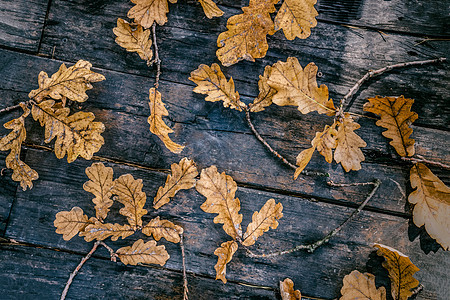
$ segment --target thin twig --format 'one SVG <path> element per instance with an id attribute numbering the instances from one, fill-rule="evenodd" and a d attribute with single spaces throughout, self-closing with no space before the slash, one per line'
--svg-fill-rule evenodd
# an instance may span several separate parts
<path id="1" fill-rule="evenodd" d="M 413 290 L 412 291 L 412 295 L 410 296 L 414 296 L 421 292 L 424 288 L 424 286 L 423 285 L 419 283 L 419 285 Z"/>
<path id="2" fill-rule="evenodd" d="M 349 183 L 335 183 L 331 180 L 327 182 L 328 185 L 334 187 L 342 187 L 359 186 L 374 185 L 374 182 L 367 182 Z"/>
<path id="3" fill-rule="evenodd" d="M 367 196 L 366 198 L 352 214 L 342 223 L 336 228 L 330 232 L 323 238 L 313 243 L 309 244 L 303 244 L 287 250 L 274 252 L 266 254 L 256 254 L 246 248 L 247 252 L 250 257 L 261 258 L 266 258 L 284 255 L 301 250 L 306 250 L 311 253 L 312 253 L 318 248 L 329 241 L 331 238 L 341 231 L 344 226 L 360 213 L 370 200 L 378 189 L 381 183 L 380 179 L 376 179 L 372 182 L 368 183 L 374 186 L 371 192 Z"/>
<path id="4" fill-rule="evenodd" d="M 17 109 L 21 107 L 20 104 L 16 104 L 18 105 L 11 106 L 1 109 L 0 108 L 0 113 L 3 113 L 11 111 Z"/>
<path id="5" fill-rule="evenodd" d="M 184 239 L 183 234 L 180 234 L 180 245 L 182 256 L 183 275 L 183 300 L 188 300 L 188 285 L 186 271 L 185 256 L 184 243 Z"/>
<path id="6" fill-rule="evenodd" d="M 99 241 L 99 244 L 106 248 L 109 252 L 110 253 L 111 261 L 116 262 L 117 262 L 117 258 L 118 256 L 113 249 L 106 244 L 102 241 Z"/>
<path id="7" fill-rule="evenodd" d="M 450 165 L 434 161 L 429 160 L 420 155 L 416 155 L 417 158 L 413 157 L 401 157 L 402 160 L 413 163 L 413 164 L 420 163 L 424 163 L 435 166 L 450 170 Z"/>
<path id="8" fill-rule="evenodd" d="M 159 53 L 158 48 L 156 34 L 156 23 L 155 21 L 152 25 L 152 31 L 154 50 L 154 59 L 149 63 L 152 64 L 156 64 L 156 68 L 157 68 L 155 83 L 154 85 L 155 89 L 158 89 L 159 85 L 159 81 L 161 73 L 161 61 L 159 57 Z"/>

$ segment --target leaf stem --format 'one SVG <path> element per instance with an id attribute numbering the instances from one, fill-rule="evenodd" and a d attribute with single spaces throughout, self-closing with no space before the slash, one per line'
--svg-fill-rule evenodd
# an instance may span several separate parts
<path id="1" fill-rule="evenodd" d="M 155 57 L 154 58 L 149 64 L 156 64 L 156 69 L 157 69 L 154 87 L 156 88 L 154 89 L 158 89 L 159 85 L 159 81 L 161 73 L 161 61 L 159 57 L 159 52 L 157 43 L 156 32 L 156 22 L 153 22 L 152 27 L 152 35 L 153 39 L 154 53 Z"/>
<path id="2" fill-rule="evenodd" d="M 438 167 L 444 168 L 445 169 L 450 170 L 450 165 L 430 160 L 427 159 L 420 155 L 414 155 L 418 158 L 412 157 L 402 157 L 400 158 L 404 161 L 410 162 L 414 164 L 420 163 L 424 163 Z"/>
<path id="3" fill-rule="evenodd" d="M 180 234 L 180 245 L 182 256 L 183 275 L 183 300 L 188 300 L 188 292 L 189 294 L 188 285 L 186 271 L 185 257 L 184 240 L 184 235 L 182 234 Z"/>
<path id="4" fill-rule="evenodd" d="M 11 106 L 1 109 L 0 108 L 0 113 L 4 113 L 20 108 L 20 104 L 15 105 Z"/>

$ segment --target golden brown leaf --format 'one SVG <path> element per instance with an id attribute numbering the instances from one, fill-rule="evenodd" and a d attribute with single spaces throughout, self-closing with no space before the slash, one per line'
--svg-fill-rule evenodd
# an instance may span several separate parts
<path id="1" fill-rule="evenodd" d="M 158 264 L 163 266 L 170 257 L 166 250 L 164 245 L 157 246 L 157 244 L 153 239 L 145 243 L 142 239 L 139 239 L 131 246 L 119 248 L 116 252 L 121 261 L 125 264 L 136 265 L 141 263 L 148 264 Z"/>
<path id="2" fill-rule="evenodd" d="M 353 270 L 350 274 L 345 276 L 343 282 L 343 286 L 341 290 L 342 298 L 341 296 L 340 300 L 352 300 L 356 299 L 367 300 L 386 300 L 386 291 L 384 287 L 376 288 L 375 281 L 375 276 L 369 273 L 361 273 L 357 270 Z"/>
<path id="3" fill-rule="evenodd" d="M 164 25 L 167 21 L 167 17 L 166 15 L 169 11 L 168 0 L 135 0 L 131 0 L 132 3 L 137 4 L 129 10 L 127 16 L 135 20 L 135 22 L 139 24 L 145 28 L 150 28 L 155 21 L 160 25 Z M 176 3 L 178 0 L 169 0 L 171 3 Z"/>
<path id="4" fill-rule="evenodd" d="M 226 276 L 226 264 L 230 262 L 234 254 L 237 250 L 238 248 L 238 244 L 233 240 L 234 241 L 229 241 L 222 243 L 220 247 L 215 250 L 214 253 L 218 257 L 218 261 L 215 266 L 216 274 L 216 280 L 220 279 L 224 283 L 228 282 L 227 281 Z"/>
<path id="5" fill-rule="evenodd" d="M 268 45 L 266 35 L 275 33 L 274 24 L 269 13 L 275 12 L 274 4 L 279 0 L 270 0 L 266 1 L 254 0 L 250 0 L 249 6 L 241 8 L 244 13 L 230 17 L 227 22 L 227 31 L 222 33 L 218 36 L 217 43 L 219 48 L 216 53 L 218 58 L 224 66 L 229 66 L 243 59 L 252 61 L 256 58 L 261 58 L 265 56 L 268 49 Z"/>
<path id="6" fill-rule="evenodd" d="M 206 16 L 210 19 L 214 17 L 219 17 L 223 15 L 225 13 L 219 8 L 218 8 L 215 2 L 211 0 L 198 0 L 202 7 Z"/>
<path id="7" fill-rule="evenodd" d="M 96 218 L 101 221 L 105 219 L 109 211 L 109 208 L 113 205 L 113 200 L 111 199 L 112 193 L 111 191 L 114 185 L 113 182 L 113 169 L 109 167 L 105 167 L 102 163 L 93 163 L 90 167 L 86 168 L 85 172 L 90 180 L 84 183 L 83 188 L 86 191 L 91 193 L 96 197 L 92 200 L 95 205 L 96 214 Z"/>
<path id="8" fill-rule="evenodd" d="M 42 71 L 38 77 L 39 88 L 31 91 L 28 96 L 38 102 L 42 101 L 46 97 L 50 97 L 56 100 L 66 97 L 71 100 L 79 102 L 83 102 L 88 99 L 87 90 L 92 89 L 91 83 L 105 80 L 104 76 L 89 70 L 92 66 L 88 61 L 80 60 L 74 65 L 68 68 L 63 63 L 60 67 L 58 71 L 49 78 L 46 72 Z"/>
<path id="9" fill-rule="evenodd" d="M 329 97 L 328 89 L 326 85 L 317 86 L 316 77 L 318 69 L 314 63 L 310 63 L 303 69 L 298 61 L 296 57 L 289 57 L 286 62 L 279 61 L 272 66 L 271 72 L 268 81 L 268 85 L 277 91 L 272 100 L 276 104 L 282 106 L 291 105 L 298 106 L 298 110 L 304 114 L 314 111 L 331 115 L 335 114 L 335 108 L 333 102 Z"/>
<path id="10" fill-rule="evenodd" d="M 117 195 L 117 200 L 125 206 L 120 209 L 119 213 L 127 217 L 129 223 L 133 229 L 142 228 L 142 216 L 146 214 L 147 210 L 143 208 L 146 202 L 146 194 L 142 190 L 143 184 L 141 179 L 137 179 L 135 180 L 131 174 L 126 174 L 121 176 L 114 181 L 114 186 L 112 192 L 113 194 Z"/>
<path id="11" fill-rule="evenodd" d="M 148 65 L 153 56 L 153 53 L 151 48 L 152 42 L 150 35 L 151 34 L 150 30 L 144 30 L 141 25 L 132 25 L 126 21 L 118 17 L 117 22 L 117 27 L 113 28 L 113 33 L 117 36 L 115 40 L 116 43 L 130 52 L 134 52 L 138 53 L 141 59 L 147 61 Z"/>
<path id="12" fill-rule="evenodd" d="M 70 109 L 66 107 L 62 107 L 55 105 L 55 101 L 51 100 L 45 100 L 32 106 L 32 114 L 35 121 L 39 120 L 41 126 L 45 126 L 45 142 L 48 143 L 56 137 L 54 151 L 57 158 L 61 159 L 67 154 L 67 162 L 73 162 L 79 156 L 89 160 L 95 152 L 99 151 L 104 143 L 104 139 L 101 135 L 105 128 L 102 122 L 93 122 L 95 117 L 93 113 L 89 112 L 78 112 L 69 116 Z"/>
<path id="13" fill-rule="evenodd" d="M 277 31 L 283 29 L 284 34 L 288 40 L 292 40 L 296 37 L 303 39 L 305 39 L 311 35 L 311 28 L 317 26 L 317 21 L 315 18 L 318 14 L 314 6 L 318 0 L 284 0 L 275 18 L 275 30 Z"/>
<path id="14" fill-rule="evenodd" d="M 0 139 L 0 151 L 6 151 L 10 150 L 10 152 L 5 159 L 6 167 L 13 170 L 12 179 L 19 182 L 24 192 L 29 186 L 30 190 L 33 186 L 32 181 L 38 179 L 38 175 L 36 171 L 32 169 L 20 159 L 21 147 L 26 138 L 25 119 L 31 111 L 24 105 L 21 106 L 25 112 L 18 118 L 10 121 L 4 124 L 4 128 L 12 130 L 9 134 Z"/>
<path id="15" fill-rule="evenodd" d="M 334 158 L 337 163 L 341 163 L 345 171 L 348 172 L 351 170 L 357 170 L 361 169 L 360 162 L 365 160 L 363 153 L 360 148 L 367 145 L 354 131 L 361 127 L 358 123 L 354 122 L 350 115 L 347 112 L 343 120 L 337 124 L 338 128 L 336 136 L 336 148 L 334 154 Z"/>
<path id="16" fill-rule="evenodd" d="M 175 243 L 180 242 L 180 236 L 183 232 L 183 227 L 176 225 L 171 222 L 167 220 L 160 220 L 159 215 L 157 217 L 151 220 L 147 225 L 143 227 L 142 231 L 145 235 L 149 236 L 153 235 L 153 238 L 158 242 L 161 238 L 165 238 L 168 241 Z"/>
<path id="17" fill-rule="evenodd" d="M 252 112 L 259 112 L 264 110 L 264 109 L 272 104 L 272 100 L 273 96 L 277 91 L 269 86 L 267 82 L 270 76 L 272 67 L 270 66 L 266 66 L 264 72 L 263 76 L 260 75 L 259 78 L 260 78 L 258 84 L 259 90 L 259 94 L 257 98 L 249 105 L 251 113 Z"/>
<path id="18" fill-rule="evenodd" d="M 69 211 L 61 211 L 57 213 L 55 218 L 54 225 L 57 229 L 56 228 L 56 233 L 63 234 L 63 240 L 69 240 L 82 231 L 90 224 L 94 223 L 95 219 L 91 217 L 91 220 L 84 214 L 82 209 L 78 207 L 74 207 Z"/>
<path id="19" fill-rule="evenodd" d="M 183 189 L 189 189 L 195 186 L 195 178 L 198 174 L 194 161 L 184 158 L 177 164 L 175 163 L 171 165 L 171 174 L 168 175 L 164 186 L 159 187 L 157 194 L 153 202 L 153 207 L 158 210 L 159 208 L 170 201 L 170 198 L 174 197 L 177 192 Z"/>
<path id="20" fill-rule="evenodd" d="M 205 202 L 201 205 L 201 209 L 208 213 L 214 213 L 218 214 L 214 219 L 214 223 L 222 223 L 224 231 L 234 239 L 242 237 L 242 233 L 241 224 L 243 216 L 239 214 L 240 206 L 240 202 L 238 198 L 235 198 L 235 193 L 237 189 L 237 184 L 232 178 L 224 173 L 218 173 L 216 166 L 212 166 L 202 170 L 199 181 L 197 182 L 196 187 L 198 192 L 207 198 Z"/>
<path id="21" fill-rule="evenodd" d="M 374 244 L 374 247 L 378 248 L 377 254 L 384 257 L 383 267 L 388 270 L 391 281 L 391 294 L 394 300 L 407 300 L 412 294 L 411 290 L 415 288 L 419 285 L 419 281 L 413 278 L 413 274 L 420 270 L 409 260 L 411 259 L 397 250 L 387 246 L 379 244 Z"/>
<path id="22" fill-rule="evenodd" d="M 84 237 L 85 241 L 89 242 L 93 240 L 104 240 L 110 236 L 112 241 L 116 241 L 119 238 L 125 239 L 126 237 L 131 236 L 135 232 L 131 226 L 127 224 L 122 225 L 118 224 L 102 223 L 96 220 L 95 224 L 91 224 L 87 226 L 80 232 L 80 236 Z"/>
<path id="23" fill-rule="evenodd" d="M 211 102 L 223 101 L 223 106 L 240 111 L 247 106 L 239 100 L 240 98 L 239 93 L 235 91 L 234 81 L 231 77 L 228 82 L 226 79 L 218 64 L 214 63 L 211 67 L 203 64 L 199 66 L 200 67 L 192 72 L 190 78 L 188 79 L 199 85 L 192 90 L 197 93 L 205 94 L 209 95 L 204 99 Z"/>
<path id="24" fill-rule="evenodd" d="M 287 278 L 283 281 L 280 281 L 280 289 L 281 299 L 284 300 L 301 300 L 301 292 L 298 290 L 294 290 L 294 285 L 293 281 L 289 278 Z"/>
<path id="25" fill-rule="evenodd" d="M 275 229 L 278 227 L 278 221 L 283 215 L 282 211 L 283 207 L 281 203 L 276 204 L 274 199 L 269 199 L 264 205 L 259 212 L 254 211 L 252 218 L 252 222 L 248 226 L 246 231 L 244 235 L 242 244 L 245 246 L 249 246 L 253 245 L 260 236 L 270 228 Z"/>
<path id="26" fill-rule="evenodd" d="M 416 226 L 420 227 L 424 225 L 427 232 L 433 238 L 446 250 L 450 250 L 450 189 L 422 163 L 418 163 L 411 168 L 410 175 L 411 187 L 418 188 L 409 195 L 408 200 L 411 204 L 415 204 L 413 211 L 413 220 Z"/>
<path id="27" fill-rule="evenodd" d="M 164 104 L 161 99 L 161 93 L 154 88 L 149 89 L 149 103 L 151 114 L 148 119 L 148 123 L 150 124 L 150 131 L 154 134 L 158 136 L 163 142 L 167 149 L 174 153 L 179 153 L 183 150 L 184 146 L 178 144 L 172 141 L 167 134 L 175 132 L 165 124 L 162 118 L 164 116 L 168 116 L 169 114 Z"/>
<path id="28" fill-rule="evenodd" d="M 386 138 L 393 139 L 390 143 L 396 150 L 399 155 L 404 157 L 407 156 L 413 156 L 415 152 L 414 145 L 414 139 L 409 138 L 413 131 L 410 126 L 418 117 L 417 113 L 411 111 L 411 107 L 414 102 L 413 99 L 404 98 L 404 96 L 396 97 L 381 97 L 377 96 L 374 98 L 369 98 L 367 103 L 364 104 L 364 110 L 378 115 L 382 118 L 376 122 L 376 125 L 388 129 L 382 133 Z"/>

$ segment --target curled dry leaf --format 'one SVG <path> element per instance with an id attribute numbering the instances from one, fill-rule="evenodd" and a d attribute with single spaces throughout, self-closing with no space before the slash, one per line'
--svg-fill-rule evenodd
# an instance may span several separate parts
<path id="1" fill-rule="evenodd" d="M 225 13 L 220 9 L 219 9 L 214 1 L 210 0 L 198 0 L 202 7 L 206 16 L 210 19 L 214 17 L 219 17 L 223 15 Z"/>
<path id="2" fill-rule="evenodd" d="M 427 232 L 433 238 L 446 250 L 450 250 L 450 189 L 422 163 L 418 163 L 411 168 L 410 175 L 411 186 L 417 189 L 409 195 L 408 200 L 411 204 L 415 204 L 413 211 L 413 220 L 416 226 L 420 227 L 424 225 Z"/>
<path id="3" fill-rule="evenodd" d="M 106 167 L 101 163 L 93 163 L 90 167 L 86 168 L 85 172 L 90 180 L 84 183 L 83 188 L 86 191 L 91 193 L 96 197 L 92 200 L 95 205 L 96 214 L 96 218 L 101 221 L 105 219 L 109 211 L 109 208 L 113 205 L 113 200 L 111 199 L 112 193 L 111 191 L 114 185 L 113 180 L 113 171 L 111 167 Z"/>
<path id="4" fill-rule="evenodd" d="M 150 28 L 155 21 L 160 25 L 164 25 L 167 21 L 167 17 L 166 15 L 169 11 L 168 0 L 132 0 L 130 1 L 136 5 L 130 9 L 127 15 L 130 18 L 135 20 L 135 22 L 139 24 L 145 28 Z M 172 3 L 176 3 L 178 0 L 169 0 Z"/>
<path id="5" fill-rule="evenodd" d="M 235 91 L 234 81 L 231 77 L 228 82 L 218 64 L 214 63 L 211 67 L 203 64 L 198 67 L 195 71 L 191 72 L 189 79 L 198 85 L 198 86 L 194 88 L 194 92 L 208 95 L 204 100 L 212 102 L 223 101 L 224 107 L 228 107 L 240 111 L 247 106 L 239 100 L 240 98 L 239 93 Z"/>
<path id="6" fill-rule="evenodd" d="M 391 280 L 391 294 L 394 300 L 407 300 L 413 293 L 411 291 L 419 285 L 419 281 L 412 276 L 419 270 L 410 260 L 406 255 L 393 248 L 379 244 L 374 244 L 374 247 L 378 248 L 377 254 L 384 257 L 383 267 L 387 269 L 389 273 L 389 277 Z"/>
<path id="7" fill-rule="evenodd" d="M 374 98 L 369 98 L 367 103 L 364 104 L 364 110 L 378 115 L 382 118 L 376 122 L 376 125 L 388 129 L 382 133 L 386 138 L 393 139 L 390 143 L 396 150 L 399 155 L 404 157 L 407 156 L 413 156 L 415 152 L 414 145 L 414 139 L 409 138 L 413 131 L 410 126 L 418 117 L 417 113 L 411 111 L 412 104 L 415 103 L 413 99 L 404 98 L 404 96 L 396 97 L 383 97 L 377 96 Z"/>
<path id="8" fill-rule="evenodd" d="M 277 91 L 268 85 L 268 80 L 270 76 L 272 68 L 271 66 L 266 66 L 264 72 L 263 76 L 260 75 L 258 84 L 259 90 L 259 94 L 257 98 L 249 105 L 251 112 L 258 112 L 262 111 L 267 107 L 271 105 L 273 96 Z"/>
<path id="9" fill-rule="evenodd" d="M 176 225 L 171 222 L 167 220 L 160 220 L 159 216 L 150 221 L 147 225 L 143 227 L 142 231 L 145 235 L 149 236 L 153 235 L 153 237 L 157 242 L 162 238 L 164 238 L 168 241 L 175 243 L 180 242 L 180 236 L 183 232 L 183 227 Z"/>
<path id="10" fill-rule="evenodd" d="M 116 43 L 130 52 L 134 52 L 138 53 L 141 59 L 147 61 L 148 65 L 153 56 L 153 53 L 151 48 L 152 42 L 150 35 L 151 34 L 150 30 L 144 30 L 141 25 L 132 25 L 126 21 L 118 17 L 117 22 L 117 27 L 113 28 L 113 33 L 117 36 L 115 40 Z"/>
<path id="11" fill-rule="evenodd" d="M 162 206 L 170 201 L 170 198 L 174 197 L 177 192 L 183 189 L 189 189 L 195 186 L 195 178 L 198 174 L 194 161 L 186 158 L 183 158 L 179 163 L 175 163 L 171 165 L 171 174 L 168 175 L 164 186 L 159 187 L 157 194 L 154 199 L 153 204 L 154 209 L 158 209 Z"/>
<path id="12" fill-rule="evenodd" d="M 149 264 L 158 264 L 163 266 L 170 257 L 166 250 L 164 245 L 157 246 L 156 241 L 152 240 L 145 243 L 142 239 L 139 239 L 131 246 L 119 248 L 116 252 L 121 261 L 125 264 L 136 265 L 140 263 Z"/>
<path id="13" fill-rule="evenodd" d="M 111 237 L 111 240 L 114 241 L 118 240 L 120 238 L 124 239 L 129 236 L 130 236 L 136 232 L 130 225 L 126 224 L 122 225 L 118 224 L 103 223 L 97 220 L 94 224 L 90 224 L 87 226 L 80 232 L 80 236 L 84 237 L 85 241 L 89 242 L 93 240 L 104 240 L 109 237 Z"/>
<path id="14" fill-rule="evenodd" d="M 220 279 L 224 283 L 228 282 L 227 281 L 226 276 L 226 266 L 228 262 L 230 262 L 234 254 L 237 250 L 238 248 L 238 244 L 233 240 L 234 241 L 229 241 L 222 243 L 220 247 L 215 250 L 214 253 L 218 257 L 218 261 L 215 266 L 216 274 L 216 280 Z"/>
<path id="15" fill-rule="evenodd" d="M 280 281 L 280 289 L 281 299 L 284 300 L 301 300 L 301 292 L 298 290 L 294 290 L 294 285 L 293 281 L 289 278 L 287 278 L 283 281 Z"/>
<path id="16" fill-rule="evenodd" d="M 167 134 L 175 132 L 169 127 L 165 124 L 162 118 L 164 116 L 168 116 L 169 114 L 164 104 L 161 99 L 161 93 L 154 88 L 149 89 L 149 103 L 151 114 L 148 119 L 148 122 L 150 126 L 150 131 L 154 134 L 158 136 L 163 142 L 167 149 L 174 153 L 179 153 L 183 150 L 184 146 L 178 144 L 172 141 Z"/>
<path id="17" fill-rule="evenodd" d="M 292 40 L 296 37 L 303 39 L 309 37 L 311 33 L 311 29 L 317 25 L 317 20 L 314 18 L 319 15 L 314 6 L 318 0 L 284 0 L 275 18 L 275 30 L 277 31 L 283 29 L 284 34 L 288 40 Z"/>
<path id="18" fill-rule="evenodd" d="M 375 276 L 369 273 L 361 273 L 357 270 L 353 270 L 350 274 L 345 276 L 343 282 L 343 286 L 341 290 L 342 298 L 341 296 L 340 300 L 352 300 L 356 299 L 367 300 L 386 300 L 386 290 L 384 287 L 376 288 L 375 281 Z"/>
<path id="19" fill-rule="evenodd" d="M 57 229 L 56 228 L 56 233 L 63 235 L 63 240 L 69 240 L 79 233 L 79 232 L 84 230 L 87 225 L 94 223 L 95 219 L 89 220 L 87 216 L 84 214 L 82 209 L 78 207 L 74 207 L 69 211 L 61 211 L 57 213 L 55 218 L 54 225 Z"/>

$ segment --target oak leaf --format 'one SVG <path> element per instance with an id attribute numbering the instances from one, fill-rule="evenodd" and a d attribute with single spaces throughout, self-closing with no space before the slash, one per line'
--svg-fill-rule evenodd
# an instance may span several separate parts
<path id="1" fill-rule="evenodd" d="M 384 257 L 383 267 L 388 270 L 391 281 L 391 294 L 394 300 L 406 300 L 413 294 L 412 289 L 416 288 L 420 283 L 417 279 L 413 278 L 413 274 L 420 270 L 409 260 L 411 259 L 397 250 L 387 246 L 379 244 L 374 244 L 374 247 L 378 248 L 377 254 Z"/>
<path id="2" fill-rule="evenodd" d="M 119 248 L 116 252 L 121 261 L 125 264 L 136 265 L 141 263 L 148 264 L 158 264 L 163 266 L 170 257 L 166 250 L 164 245 L 157 246 L 156 242 L 153 239 L 145 243 L 142 239 L 139 239 L 131 246 Z"/>
<path id="3" fill-rule="evenodd" d="M 411 168 L 410 175 L 411 187 L 418 188 L 409 195 L 408 200 L 411 204 L 415 204 L 413 211 L 413 222 L 419 227 L 425 225 L 426 232 L 433 238 L 446 250 L 450 250 L 450 189 L 422 163 L 418 163 Z"/>
<path id="4" fill-rule="evenodd" d="M 220 9 L 219 9 L 214 1 L 210 0 L 198 0 L 202 7 L 206 16 L 210 19 L 214 17 L 219 17 L 223 15 L 225 13 Z"/>
<path id="5" fill-rule="evenodd" d="M 161 99 L 161 93 L 154 88 L 149 89 L 149 105 L 151 113 L 148 119 L 148 122 L 150 126 L 150 131 L 154 134 L 158 136 L 163 142 L 167 149 L 174 153 L 179 153 L 183 150 L 184 146 L 178 144 L 172 141 L 167 134 L 175 132 L 169 127 L 165 124 L 162 118 L 164 116 L 168 116 L 169 114 L 164 104 Z"/>
<path id="6" fill-rule="evenodd" d="M 293 281 L 289 278 L 287 278 L 283 281 L 280 281 L 280 289 L 281 299 L 284 300 L 301 300 L 301 292 L 298 290 L 294 290 L 294 285 Z"/>
<path id="7" fill-rule="evenodd" d="M 411 107 L 414 102 L 413 99 L 404 98 L 404 96 L 396 97 L 381 97 L 377 96 L 374 98 L 369 98 L 367 103 L 364 104 L 364 110 L 378 115 L 382 118 L 376 122 L 376 125 L 388 129 L 382 133 L 386 138 L 393 139 L 390 143 L 396 150 L 399 155 L 404 157 L 407 156 L 413 156 L 415 152 L 414 145 L 414 139 L 409 138 L 413 131 L 410 126 L 418 117 L 417 113 L 411 111 Z"/>
<path id="8" fill-rule="evenodd" d="M 175 243 L 180 242 L 180 236 L 183 232 L 183 227 L 176 225 L 171 222 L 167 220 L 160 220 L 159 216 L 150 221 L 149 223 L 142 228 L 142 233 L 148 236 L 153 235 L 154 240 L 158 241 L 162 238 L 164 238 L 168 241 Z"/>
<path id="9" fill-rule="evenodd" d="M 127 15 L 130 18 L 135 20 L 135 22 L 139 24 L 145 28 L 150 28 L 155 21 L 160 25 L 164 25 L 167 21 L 167 17 L 166 15 L 169 11 L 168 0 L 132 0 L 130 1 L 136 5 L 130 9 Z M 178 0 L 169 0 L 172 3 L 176 3 Z"/>
<path id="10" fill-rule="evenodd" d="M 54 225 L 57 229 L 56 228 L 56 233 L 63 234 L 63 240 L 69 240 L 82 231 L 90 224 L 94 223 L 95 219 L 88 220 L 90 219 L 84 214 L 82 209 L 78 207 L 74 207 L 69 211 L 61 211 L 57 213 L 55 218 Z"/>
<path id="11" fill-rule="evenodd" d="M 262 77 L 260 74 L 259 78 L 260 78 L 258 83 L 259 91 L 258 97 L 254 99 L 254 100 L 249 106 L 251 112 L 258 112 L 262 111 L 267 107 L 271 105 L 273 96 L 278 91 L 269 86 L 268 82 L 267 82 L 270 76 L 272 68 L 271 66 L 266 66 Z"/>
<path id="12" fill-rule="evenodd" d="M 114 185 L 113 180 L 113 171 L 111 167 L 106 167 L 101 163 L 93 163 L 90 167 L 86 168 L 85 172 L 90 180 L 84 183 L 83 188 L 86 191 L 91 193 L 96 197 L 92 200 L 95 205 L 96 214 L 96 218 L 101 221 L 105 219 L 113 202 L 111 198 L 112 194 L 112 189 Z"/>
<path id="13" fill-rule="evenodd" d="M 195 186 L 195 178 L 198 174 L 194 161 L 184 158 L 178 163 L 171 164 L 171 174 L 168 175 L 164 186 L 159 187 L 159 188 L 153 202 L 153 208 L 158 209 L 162 206 L 170 201 L 170 198 L 174 197 L 177 192 L 184 189 L 189 189 Z"/>
<path id="14" fill-rule="evenodd" d="M 223 101 L 223 106 L 240 111 L 247 106 L 239 100 L 240 98 L 239 93 L 235 91 L 234 81 L 231 77 L 228 82 L 219 65 L 214 62 L 210 67 L 203 64 L 191 73 L 189 79 L 198 85 L 193 91 L 197 93 L 205 94 L 209 95 L 204 100 L 212 102 Z"/>
<path id="15" fill-rule="evenodd" d="M 376 288 L 375 281 L 375 276 L 369 273 L 361 273 L 357 270 L 353 270 L 350 274 L 345 276 L 343 280 L 343 286 L 341 290 L 342 298 L 341 296 L 340 300 L 352 300 L 356 299 L 367 300 L 386 300 L 386 290 L 384 287 Z"/>
<path id="16" fill-rule="evenodd" d="M 214 255 L 218 256 L 218 261 L 215 266 L 216 274 L 216 280 L 220 279 L 224 283 L 228 282 L 227 281 L 226 276 L 226 266 L 231 260 L 234 254 L 237 250 L 238 249 L 238 245 L 234 240 L 232 241 L 228 241 L 221 244 L 221 246 L 214 251 Z"/>
<path id="17" fill-rule="evenodd" d="M 133 25 L 122 19 L 118 17 L 117 22 L 117 27 L 113 28 L 113 33 L 117 36 L 115 40 L 116 43 L 130 52 L 135 52 L 139 55 L 141 59 L 147 61 L 148 65 L 153 57 L 153 53 L 151 48 L 152 42 L 150 35 L 151 34 L 150 30 L 144 30 L 141 25 Z"/>
<path id="18" fill-rule="evenodd" d="M 118 240 L 120 238 L 124 239 L 129 236 L 130 236 L 136 232 L 130 225 L 126 224 L 122 225 L 118 224 L 103 223 L 97 220 L 94 224 L 89 224 L 80 232 L 80 236 L 84 237 L 85 241 L 89 242 L 93 240 L 104 240 L 109 237 L 111 237 L 111 240 L 114 241 Z"/>
<path id="19" fill-rule="evenodd" d="M 275 30 L 277 31 L 283 28 L 284 35 L 288 40 L 292 40 L 296 37 L 303 39 L 305 39 L 311 35 L 311 28 L 317 26 L 317 20 L 314 18 L 319 15 L 314 6 L 318 0 L 284 0 L 275 18 Z"/>

